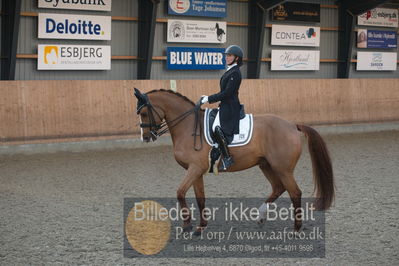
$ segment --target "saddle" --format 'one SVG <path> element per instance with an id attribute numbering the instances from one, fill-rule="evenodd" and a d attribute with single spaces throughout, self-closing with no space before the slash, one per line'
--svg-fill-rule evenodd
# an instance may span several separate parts
<path id="1" fill-rule="evenodd" d="M 210 151 L 209 156 L 209 166 L 210 168 L 208 172 L 218 174 L 217 166 L 219 162 L 221 153 L 217 147 L 216 149 L 217 143 L 214 138 L 214 134 L 212 130 L 215 122 L 215 119 L 219 110 L 218 108 L 212 109 L 206 108 L 204 118 L 204 135 L 206 140 L 209 145 L 213 147 Z M 253 129 L 253 114 L 245 114 L 244 106 L 241 104 L 240 113 L 239 134 L 235 134 L 232 142 L 227 147 L 236 147 L 243 146 L 249 143 L 252 137 Z"/>

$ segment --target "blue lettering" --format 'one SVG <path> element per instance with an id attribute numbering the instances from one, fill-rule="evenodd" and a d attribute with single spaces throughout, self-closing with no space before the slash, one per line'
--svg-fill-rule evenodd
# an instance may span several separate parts
<path id="1" fill-rule="evenodd" d="M 99 24 L 93 24 L 92 21 L 88 21 L 88 22 L 84 20 L 83 21 L 79 20 L 78 21 L 77 23 L 70 23 L 68 19 L 65 19 L 64 22 L 57 22 L 50 18 L 46 18 L 46 33 L 52 33 L 56 30 L 59 34 L 78 34 L 91 35 L 95 34 L 96 35 L 100 35 L 102 34 L 101 29 L 101 25 Z"/>
<path id="2" fill-rule="evenodd" d="M 94 27 L 94 34 L 99 35 L 101 34 L 101 28 L 99 24 L 96 24 Z M 91 23 L 91 21 L 89 25 L 93 25 Z M 89 29 L 91 30 L 91 26 Z"/>
<path id="3" fill-rule="evenodd" d="M 46 33 L 50 33 L 54 32 L 55 28 L 55 21 L 52 19 L 46 19 Z M 51 28 L 49 27 L 52 26 Z"/>

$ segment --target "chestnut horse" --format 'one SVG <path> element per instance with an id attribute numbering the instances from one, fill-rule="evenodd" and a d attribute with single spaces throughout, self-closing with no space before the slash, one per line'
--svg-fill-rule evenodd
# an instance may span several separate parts
<path id="1" fill-rule="evenodd" d="M 302 145 L 300 137 L 302 132 L 307 136 L 310 155 L 312 160 L 316 199 L 315 204 L 317 210 L 327 210 L 331 205 L 334 198 L 334 181 L 331 160 L 325 142 L 316 130 L 308 126 L 302 125 L 297 125 L 272 115 L 267 115 L 260 117 L 255 117 L 252 139 L 246 146 L 229 148 L 235 162 L 226 172 L 241 171 L 258 165 L 262 172 L 272 185 L 272 191 L 265 203 L 274 202 L 284 191 L 288 192 L 295 209 L 295 221 L 294 226 L 295 230 L 299 230 L 302 224 L 301 215 L 301 192 L 294 178 L 293 172 L 301 153 Z M 144 94 L 135 88 L 135 95 L 138 99 L 137 106 L 137 113 L 140 117 L 141 137 L 144 142 L 155 141 L 157 137 L 169 130 L 172 139 L 175 159 L 187 171 L 185 176 L 177 190 L 177 198 L 182 209 L 187 208 L 185 197 L 189 188 L 193 186 L 200 214 L 205 207 L 205 198 L 203 176 L 209 169 L 208 155 L 211 148 L 207 143 L 203 145 L 203 136 L 202 132 L 203 126 L 204 110 L 181 94 L 165 90 L 154 90 Z M 186 232 L 192 229 L 190 217 L 187 213 L 185 217 L 183 226 Z M 200 225 L 195 233 L 199 234 L 207 225 L 207 219 L 201 216 Z"/>

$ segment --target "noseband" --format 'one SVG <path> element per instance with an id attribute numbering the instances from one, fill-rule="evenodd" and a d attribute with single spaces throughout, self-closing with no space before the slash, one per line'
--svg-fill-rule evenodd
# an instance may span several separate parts
<path id="1" fill-rule="evenodd" d="M 167 132 L 182 121 L 192 113 L 195 113 L 194 133 L 191 135 L 194 136 L 194 149 L 197 151 L 201 150 L 203 141 L 202 136 L 203 133 L 201 121 L 199 119 L 199 112 L 201 104 L 201 100 L 191 109 L 174 119 L 167 122 L 166 120 L 157 125 L 154 114 L 155 113 L 162 122 L 162 118 L 151 103 L 147 95 L 148 94 L 141 94 L 142 97 L 140 99 L 137 106 L 137 114 L 139 115 L 143 107 L 147 107 L 148 113 L 149 123 L 140 123 L 140 128 L 149 128 L 151 134 L 153 138 L 153 140 L 159 137 Z M 198 124 L 200 130 L 199 134 L 200 138 L 200 148 L 196 148 L 196 139 L 198 128 Z"/>

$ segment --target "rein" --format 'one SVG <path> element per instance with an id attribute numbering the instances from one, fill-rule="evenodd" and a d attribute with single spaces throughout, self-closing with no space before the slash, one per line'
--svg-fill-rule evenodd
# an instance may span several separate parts
<path id="1" fill-rule="evenodd" d="M 152 136 L 156 138 L 161 136 L 167 132 L 172 128 L 177 125 L 190 115 L 193 113 L 195 114 L 194 131 L 192 135 L 194 138 L 194 150 L 197 151 L 201 150 L 203 146 L 203 127 L 199 118 L 199 113 L 201 104 L 201 100 L 196 103 L 195 107 L 185 112 L 181 115 L 172 120 L 168 121 L 164 121 L 157 125 L 153 111 L 161 121 L 163 120 L 159 114 L 150 102 L 147 95 L 143 94 L 145 98 L 145 102 L 137 108 L 137 114 L 139 114 L 141 109 L 146 106 L 148 109 L 148 114 L 150 123 L 141 123 L 140 127 L 144 128 L 148 127 Z M 200 137 L 200 146 L 201 147 L 197 148 L 197 136 L 201 136 Z M 200 130 L 199 135 L 197 133 L 199 127 Z"/>

